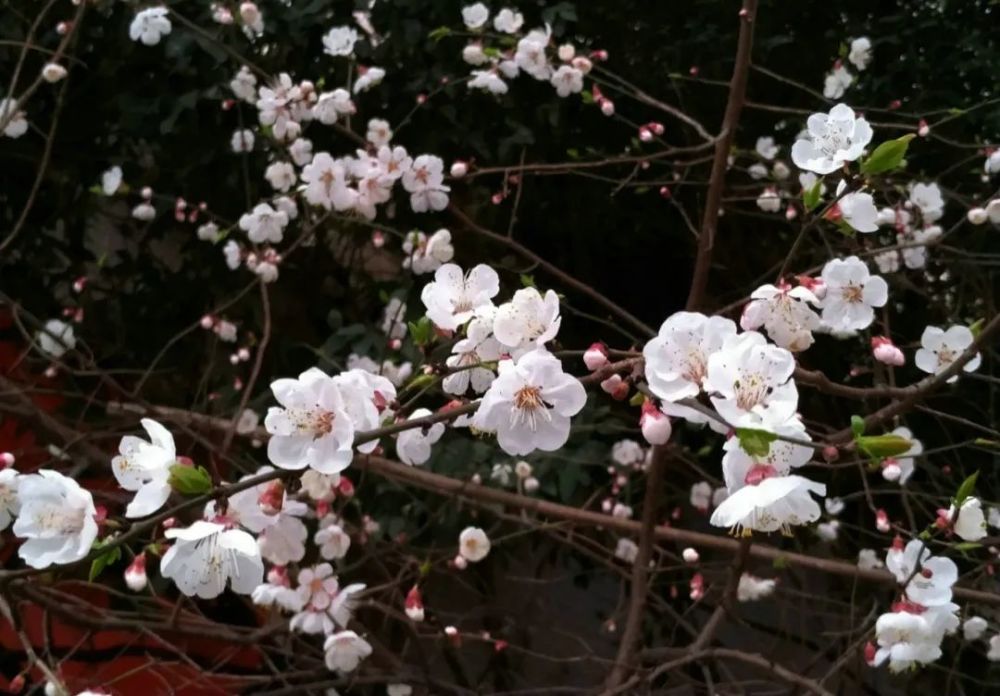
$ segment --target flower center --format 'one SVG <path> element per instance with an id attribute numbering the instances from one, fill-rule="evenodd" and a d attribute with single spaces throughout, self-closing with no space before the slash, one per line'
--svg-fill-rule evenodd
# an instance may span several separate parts
<path id="1" fill-rule="evenodd" d="M 957 351 L 954 350 L 947 346 L 942 346 L 939 350 L 935 352 L 938 360 L 938 365 L 941 367 L 945 367 L 951 364 L 957 358 Z"/>
<path id="2" fill-rule="evenodd" d="M 693 349 L 689 351 L 686 361 L 684 377 L 689 380 L 700 385 L 707 373 L 707 368 L 704 353 L 700 350 Z"/>
<path id="3" fill-rule="evenodd" d="M 841 294 L 844 301 L 850 303 L 861 303 L 863 300 L 863 289 L 859 286 L 852 284 L 850 284 L 842 288 Z"/>
<path id="4" fill-rule="evenodd" d="M 39 527 L 54 535 L 73 535 L 78 533 L 82 530 L 85 519 L 85 510 L 81 508 L 75 508 L 62 505 L 51 504 L 42 509 L 37 516 L 36 521 Z"/>
<path id="5" fill-rule="evenodd" d="M 332 431 L 335 419 L 335 413 L 316 408 L 311 410 L 292 410 L 289 415 L 297 430 L 301 433 L 310 433 L 315 437 L 320 437 L 328 434 Z"/>
<path id="6" fill-rule="evenodd" d="M 771 390 L 762 374 L 754 373 L 741 380 L 737 380 L 734 384 L 734 388 L 737 404 L 740 409 L 745 411 L 749 411 L 762 402 Z"/>
<path id="7" fill-rule="evenodd" d="M 525 422 L 532 431 L 537 430 L 537 419 L 540 417 L 551 421 L 551 416 L 542 397 L 540 386 L 525 385 L 514 394 L 513 402 L 514 408 L 511 414 L 512 425 Z"/>

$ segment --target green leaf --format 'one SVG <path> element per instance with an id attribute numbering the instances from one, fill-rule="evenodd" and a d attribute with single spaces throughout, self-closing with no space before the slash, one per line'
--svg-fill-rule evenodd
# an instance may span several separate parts
<path id="1" fill-rule="evenodd" d="M 806 210 L 810 211 L 814 209 L 819 205 L 821 198 L 821 190 L 823 185 L 821 179 L 818 179 L 811 188 L 803 191 L 803 204 Z"/>
<path id="2" fill-rule="evenodd" d="M 1000 441 L 983 438 L 976 438 L 973 444 L 980 446 L 990 447 L 1000 449 Z"/>
<path id="3" fill-rule="evenodd" d="M 960 542 L 962 543 L 955 544 L 954 548 L 957 550 L 962 552 L 975 549 L 982 548 L 982 544 L 975 542 Z"/>
<path id="4" fill-rule="evenodd" d="M 979 471 L 977 471 L 964 480 L 956 493 L 954 503 L 956 508 L 960 508 L 966 499 L 970 496 L 974 489 L 979 475 Z"/>
<path id="5" fill-rule="evenodd" d="M 914 138 L 915 134 L 910 133 L 899 138 L 881 143 L 861 165 L 861 173 L 868 175 L 879 174 L 893 170 L 899 167 L 907 152 L 909 142 Z"/>
<path id="6" fill-rule="evenodd" d="M 420 318 L 417 322 L 409 322 L 408 324 L 410 335 L 416 345 L 420 347 L 427 345 L 432 341 L 434 333 L 432 322 L 425 316 Z"/>
<path id="7" fill-rule="evenodd" d="M 591 91 L 587 90 L 584 90 L 579 93 L 584 104 L 593 104 L 595 100 Z"/>
<path id="8" fill-rule="evenodd" d="M 169 483 L 173 490 L 184 495 L 196 495 L 205 493 L 211 490 L 212 486 L 211 476 L 203 466 L 185 466 L 177 463 L 169 468 Z"/>
<path id="9" fill-rule="evenodd" d="M 866 427 L 863 417 L 856 415 L 851 415 L 851 429 L 855 439 L 861 437 L 864 433 Z"/>
<path id="10" fill-rule="evenodd" d="M 100 555 L 92 561 L 88 576 L 89 581 L 92 582 L 102 573 L 105 568 L 117 562 L 122 557 L 121 546 L 115 546 Z"/>
<path id="11" fill-rule="evenodd" d="M 485 56 L 492 58 L 498 58 L 502 57 L 502 53 L 498 48 L 492 47 L 487 47 L 482 50 Z"/>
<path id="12" fill-rule="evenodd" d="M 753 457 L 763 457 L 767 456 L 770 450 L 770 444 L 778 438 L 775 434 L 763 430 L 744 428 L 737 428 L 736 433 L 742 449 L 749 455 Z"/>
<path id="13" fill-rule="evenodd" d="M 452 29 L 447 26 L 442 26 L 433 30 L 428 34 L 428 38 L 433 41 L 437 42 L 444 38 L 448 36 L 452 33 Z"/>
<path id="14" fill-rule="evenodd" d="M 911 449 L 913 445 L 911 441 L 898 435 L 889 434 L 874 436 L 860 436 L 856 438 L 859 449 L 871 457 L 878 459 L 897 456 L 905 453 Z"/>
<path id="15" fill-rule="evenodd" d="M 640 406 L 644 403 L 646 396 L 639 391 L 636 391 L 630 399 L 629 401 L 629 405 L 634 406 Z"/>
<path id="16" fill-rule="evenodd" d="M 522 287 L 535 287 L 535 281 L 533 275 L 529 274 L 520 274 L 519 278 L 522 285 Z"/>
<path id="17" fill-rule="evenodd" d="M 785 556 L 776 556 L 772 562 L 772 567 L 775 569 L 783 569 L 788 566 L 788 562 Z"/>
<path id="18" fill-rule="evenodd" d="M 969 326 L 969 327 L 974 339 L 978 339 L 981 332 L 985 323 L 985 319 L 981 318 Z"/>

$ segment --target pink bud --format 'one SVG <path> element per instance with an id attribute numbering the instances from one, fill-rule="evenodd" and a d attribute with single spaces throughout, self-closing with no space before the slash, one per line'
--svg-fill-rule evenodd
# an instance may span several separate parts
<path id="1" fill-rule="evenodd" d="M 903 551 L 905 547 L 904 542 L 901 536 L 897 534 L 894 538 L 891 547 L 892 551 Z"/>
<path id="2" fill-rule="evenodd" d="M 451 178 L 463 178 L 468 172 L 468 165 L 465 161 L 457 160 L 451 165 L 450 172 Z"/>
<path id="3" fill-rule="evenodd" d="M 276 515 L 282 511 L 285 495 L 284 485 L 280 480 L 276 480 L 269 483 L 258 497 L 258 505 L 262 513 L 271 516 Z"/>
<path id="4" fill-rule="evenodd" d="M 615 113 L 615 105 L 613 101 L 606 98 L 600 99 L 599 106 L 601 111 L 603 115 L 610 117 Z"/>
<path id="5" fill-rule="evenodd" d="M 491 202 L 495 205 L 499 205 L 504 200 L 504 196 L 502 192 L 498 192 L 493 194 L 491 198 Z"/>
<path id="6" fill-rule="evenodd" d="M 45 369 L 44 374 L 45 377 L 51 379 L 55 378 L 58 374 L 58 368 L 54 365 L 50 365 Z"/>
<path id="7" fill-rule="evenodd" d="M 876 527 L 879 532 L 888 533 L 891 528 L 887 513 L 884 509 L 879 509 L 876 514 Z"/>
<path id="8" fill-rule="evenodd" d="M 202 317 L 200 321 L 200 325 L 202 328 L 207 330 L 212 329 L 215 323 L 215 318 L 212 316 L 207 314 Z"/>
<path id="9" fill-rule="evenodd" d="M 883 336 L 877 336 L 871 338 L 871 345 L 874 358 L 878 361 L 884 364 L 894 366 L 901 366 L 905 364 L 905 356 L 902 351 L 892 342 L 890 338 Z"/>
<path id="10" fill-rule="evenodd" d="M 404 605 L 407 616 L 414 622 L 420 622 L 424 620 L 424 607 L 421 594 L 419 589 L 416 585 L 411 588 L 406 597 Z"/>
<path id="11" fill-rule="evenodd" d="M 64 36 L 72 29 L 73 23 L 69 21 L 60 21 L 56 26 L 57 35 Z"/>
<path id="12" fill-rule="evenodd" d="M 645 126 L 639 127 L 638 136 L 641 142 L 649 142 L 653 140 L 653 133 Z"/>
<path id="13" fill-rule="evenodd" d="M 668 200 L 672 198 L 672 192 L 669 187 L 664 185 L 660 187 L 659 191 L 659 195 L 663 198 Z"/>
<path id="14" fill-rule="evenodd" d="M 607 348 L 602 342 L 596 342 L 591 344 L 584 354 L 583 360 L 588 370 L 594 371 L 609 363 Z"/>
<path id="15" fill-rule="evenodd" d="M 652 401 L 646 400 L 643 404 L 639 423 L 643 436 L 650 445 L 661 445 L 669 441 L 672 433 L 672 428 L 670 420 Z"/>
<path id="16" fill-rule="evenodd" d="M 145 553 L 143 552 L 136 556 L 124 573 L 124 580 L 129 589 L 135 592 L 141 592 L 147 586 L 146 561 Z"/>
<path id="17" fill-rule="evenodd" d="M 11 467 L 14 465 L 16 460 L 14 455 L 9 452 L 5 451 L 0 454 L 0 469 L 3 469 Z"/>
<path id="18" fill-rule="evenodd" d="M 461 635 L 456 627 L 449 625 L 444 628 L 444 634 L 452 643 L 456 647 L 461 646 Z"/>
<path id="19" fill-rule="evenodd" d="M 87 276 L 81 276 L 74 281 L 72 286 L 74 291 L 79 294 L 85 289 L 87 282 Z"/>
<path id="20" fill-rule="evenodd" d="M 162 522 L 161 525 L 164 530 L 172 528 L 177 525 L 177 520 L 173 517 L 169 517 Z"/>
<path id="21" fill-rule="evenodd" d="M 240 361 L 245 361 L 249 360 L 250 356 L 250 351 L 245 347 L 238 349 L 237 355 Z"/>
<path id="22" fill-rule="evenodd" d="M 798 211 L 793 205 L 789 204 L 786 209 L 785 215 L 787 220 L 792 220 L 796 219 L 798 215 Z"/>
<path id="23" fill-rule="evenodd" d="M 824 461 L 828 462 L 833 462 L 839 459 L 839 451 L 837 447 L 832 445 L 828 445 L 822 449 L 822 454 Z"/>
<path id="24" fill-rule="evenodd" d="M 623 380 L 620 375 L 615 374 L 600 383 L 601 388 L 615 399 L 620 401 L 627 398 L 629 390 L 629 386 L 627 382 Z"/>
<path id="25" fill-rule="evenodd" d="M 11 694 L 18 694 L 25 688 L 25 678 L 23 674 L 18 674 L 9 682 L 8 689 Z"/>
<path id="26" fill-rule="evenodd" d="M 284 586 L 289 587 L 290 583 L 286 566 L 273 566 L 268 572 L 266 576 L 267 582 L 274 585 Z"/>
<path id="27" fill-rule="evenodd" d="M 141 188 L 141 195 L 146 201 L 152 198 L 153 192 L 152 188 L 148 186 Z"/>
<path id="28" fill-rule="evenodd" d="M 665 129 L 662 123 L 653 121 L 647 124 L 647 128 L 654 134 L 657 136 L 663 135 Z"/>
<path id="29" fill-rule="evenodd" d="M 424 94 L 419 94 L 416 98 L 416 104 L 421 105 L 425 103 L 428 97 Z"/>
<path id="30" fill-rule="evenodd" d="M 876 646 L 872 641 L 867 641 L 864 647 L 864 653 L 863 651 L 865 662 L 869 665 L 874 665 L 875 657 L 877 650 Z"/>
<path id="31" fill-rule="evenodd" d="M 602 501 L 601 505 L 602 511 L 606 514 L 610 514 L 613 508 L 614 502 L 611 498 L 607 498 Z"/>
<path id="32" fill-rule="evenodd" d="M 926 137 L 930 131 L 930 127 L 925 119 L 921 118 L 918 124 L 918 128 L 917 132 L 920 137 Z"/>
<path id="33" fill-rule="evenodd" d="M 700 70 L 698 66 L 691 66 L 689 69 L 689 74 L 692 76 L 698 76 Z"/>
<path id="34" fill-rule="evenodd" d="M 467 560 L 463 556 L 459 554 L 452 560 L 452 564 L 456 569 L 461 570 L 465 570 L 467 567 Z"/>
<path id="35" fill-rule="evenodd" d="M 608 60 L 609 55 L 607 51 L 602 49 L 598 49 L 591 52 L 590 56 L 593 61 L 603 62 Z"/>
<path id="36" fill-rule="evenodd" d="M 689 547 L 682 550 L 682 557 L 685 562 L 691 564 L 698 563 L 700 556 L 696 549 Z"/>
<path id="37" fill-rule="evenodd" d="M 894 110 L 899 108 L 903 105 L 900 99 L 894 99 L 889 103 L 888 108 L 890 110 Z"/>
<path id="38" fill-rule="evenodd" d="M 329 514 L 330 508 L 329 501 L 322 500 L 317 502 L 315 506 L 317 518 L 322 518 Z"/>
<path id="39" fill-rule="evenodd" d="M 353 497 L 355 490 L 353 483 L 349 478 L 342 476 L 337 485 L 337 490 L 339 494 L 347 498 Z"/>
<path id="40" fill-rule="evenodd" d="M 882 474 L 883 478 L 887 481 L 893 482 L 899 480 L 900 476 L 901 478 L 902 470 L 896 461 L 891 459 L 886 459 L 883 463 Z"/>
<path id="41" fill-rule="evenodd" d="M 388 343 L 390 349 L 396 351 L 400 350 L 402 346 L 402 340 L 398 338 L 392 338 Z"/>

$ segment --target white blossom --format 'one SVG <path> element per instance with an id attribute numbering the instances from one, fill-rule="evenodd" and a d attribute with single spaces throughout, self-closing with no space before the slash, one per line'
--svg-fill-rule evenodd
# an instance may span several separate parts
<path id="1" fill-rule="evenodd" d="M 482 3 L 477 3 L 462 8 L 462 14 L 463 22 L 468 29 L 474 30 L 482 28 L 488 20 L 489 16 L 489 9 Z"/>
<path id="2" fill-rule="evenodd" d="M 129 29 L 129 36 L 134 41 L 139 41 L 145 45 L 150 46 L 158 44 L 163 36 L 167 35 L 171 32 L 172 26 L 168 16 L 168 9 L 162 6 L 143 9 L 135 15 Z"/>
<path id="3" fill-rule="evenodd" d="M 450 187 L 443 185 L 443 159 L 433 155 L 420 155 L 414 159 L 411 168 L 403 173 L 401 179 L 403 188 L 411 194 L 410 199 L 411 207 L 414 212 L 422 212 L 443 210 L 448 204 L 448 194 Z"/>
<path id="4" fill-rule="evenodd" d="M 480 528 L 476 527 L 467 527 L 461 533 L 459 539 L 459 553 L 461 557 L 470 562 L 478 562 L 484 559 L 488 554 L 491 548 L 491 544 L 489 539 L 485 532 Z"/>
<path id="5" fill-rule="evenodd" d="M 232 151 L 237 154 L 249 152 L 253 150 L 255 139 L 254 133 L 248 129 L 235 130 L 230 141 Z"/>
<path id="6" fill-rule="evenodd" d="M 814 341 L 813 334 L 820 326 L 820 318 L 810 305 L 819 306 L 820 302 L 813 292 L 803 286 L 792 287 L 785 283 L 778 286 L 767 284 L 756 289 L 751 295 L 751 300 L 744 309 L 740 321 L 741 328 L 751 331 L 764 327 L 772 341 L 778 346 L 797 352 L 805 350 L 811 346 Z"/>
<path id="7" fill-rule="evenodd" d="M 25 540 L 18 549 L 18 555 L 32 568 L 45 568 L 53 564 L 66 564 L 84 558 L 91 549 L 99 530 L 95 517 L 97 513 L 91 494 L 72 479 L 52 470 L 43 469 L 35 473 L 20 476 L 18 482 L 18 516 L 12 528 L 13 535 Z"/>
<path id="8" fill-rule="evenodd" d="M 330 670 L 345 673 L 355 670 L 362 660 L 369 656 L 372 651 L 371 645 L 353 631 L 345 630 L 329 636 L 324 643 L 325 663 Z"/>
<path id="9" fill-rule="evenodd" d="M 324 48 L 324 53 L 333 56 L 348 56 L 352 54 L 354 50 L 354 46 L 359 37 L 356 31 L 352 28 L 345 26 L 331 28 L 326 35 L 324 35 L 322 41 Z"/>
<path id="10" fill-rule="evenodd" d="M 584 406 L 587 396 L 583 385 L 575 378 L 564 373 L 559 360 L 542 349 L 537 349 L 523 355 L 518 361 L 502 360 L 499 364 L 499 374 L 485 394 L 473 419 L 473 426 L 480 430 L 496 432 L 500 448 L 510 455 L 524 455 L 536 450 L 555 451 L 565 444 L 569 436 L 571 416 L 576 415 Z"/>
<path id="11" fill-rule="evenodd" d="M 938 327 L 930 326 L 926 327 L 921 337 L 921 348 L 917 350 L 914 361 L 916 366 L 922 371 L 932 374 L 938 374 L 948 369 L 962 353 L 973 345 L 974 337 L 971 330 L 967 327 L 959 325 L 954 325 L 945 330 Z M 966 372 L 976 371 L 981 363 L 981 356 L 978 352 L 972 359 L 965 363 L 962 369 Z M 948 379 L 949 384 L 958 380 L 958 374 Z"/>
<path id="12" fill-rule="evenodd" d="M 18 494 L 21 474 L 12 468 L 0 469 L 0 531 L 6 529 L 10 524 L 12 520 L 18 513 L 20 504 Z"/>
<path id="13" fill-rule="evenodd" d="M 39 349 L 46 354 L 57 359 L 61 357 L 69 350 L 73 350 L 76 345 L 75 331 L 72 325 L 59 319 L 49 319 L 43 326 L 43 330 L 37 331 L 36 338 Z"/>
<path id="14" fill-rule="evenodd" d="M 286 192 L 294 186 L 297 180 L 297 175 L 294 168 L 291 163 L 280 161 L 270 163 L 265 172 L 265 177 L 271 186 L 277 191 L 282 192 Z"/>
<path id="15" fill-rule="evenodd" d="M 161 558 L 160 568 L 163 577 L 173 580 L 180 591 L 186 595 L 207 599 L 219 596 L 224 590 L 228 579 L 233 592 L 250 595 L 263 580 L 263 565 L 257 543 L 253 536 L 239 529 L 229 529 L 222 524 L 200 520 L 185 528 L 169 528 L 164 535 L 175 542 Z"/>
<path id="16" fill-rule="evenodd" d="M 345 557 L 351 545 L 351 538 L 339 524 L 333 523 L 321 527 L 314 535 L 313 540 L 319 550 L 320 556 L 327 560 L 338 560 Z"/>
<path id="17" fill-rule="evenodd" d="M 397 454 L 402 462 L 411 466 L 424 464 L 430 458 L 433 444 L 437 442 L 443 435 L 445 431 L 445 423 L 435 423 L 425 428 L 412 428 L 399 433 L 396 440 L 396 448 Z M 410 419 L 417 419 L 433 415 L 429 409 L 417 409 L 410 415 Z"/>
<path id="18" fill-rule="evenodd" d="M 743 573 L 740 577 L 737 588 L 737 598 L 739 602 L 757 601 L 772 595 L 776 587 L 776 581 L 773 579 L 765 579 L 754 576 L 748 573 Z"/>
<path id="19" fill-rule="evenodd" d="M 940 188 L 937 184 L 933 183 L 915 183 L 910 186 L 908 203 L 918 209 L 921 214 L 921 218 L 926 226 L 938 221 L 943 215 L 944 201 Z"/>
<path id="20" fill-rule="evenodd" d="M 874 308 L 885 306 L 888 299 L 888 285 L 882 277 L 871 275 L 866 264 L 854 255 L 845 259 L 834 259 L 826 263 L 820 275 L 827 291 L 822 304 L 822 319 L 825 327 L 834 332 L 846 332 L 866 329 L 874 320 Z"/>
<path id="21" fill-rule="evenodd" d="M 735 336 L 737 332 L 736 324 L 729 319 L 690 312 L 677 312 L 666 319 L 661 326 L 657 336 L 646 343 L 643 350 L 645 362 L 645 375 L 651 391 L 658 397 L 667 401 L 673 401 L 696 396 L 700 393 L 707 371 L 709 356 L 719 350 L 728 336 Z"/>
<path id="22" fill-rule="evenodd" d="M 129 518 L 145 517 L 159 510 L 166 502 L 171 492 L 169 480 L 171 467 L 178 463 L 173 435 L 163 426 L 153 419 L 145 418 L 140 421 L 149 436 L 149 441 L 130 435 L 123 436 L 119 446 L 120 454 L 111 459 L 112 471 L 120 486 L 126 490 L 135 492 L 135 496 L 126 509 L 125 516 Z"/>
<path id="23" fill-rule="evenodd" d="M 102 193 L 107 196 L 112 196 L 118 191 L 121 185 L 123 176 L 122 169 L 116 165 L 102 173 L 101 182 Z"/>
<path id="24" fill-rule="evenodd" d="M 859 37 L 851 41 L 848 59 L 859 71 L 865 70 L 868 66 L 871 60 L 871 41 L 866 37 Z"/>
<path id="25" fill-rule="evenodd" d="M 758 155 L 759 155 L 766 160 L 773 160 L 777 155 L 779 151 L 779 147 L 775 143 L 774 137 L 769 136 L 761 136 L 756 140 L 755 149 Z"/>
<path id="26" fill-rule="evenodd" d="M 433 281 L 424 286 L 421 293 L 421 299 L 427 310 L 427 316 L 435 325 L 444 330 L 455 330 L 474 316 L 476 312 L 492 306 L 492 298 L 499 293 L 499 277 L 493 269 L 482 263 L 465 273 L 456 264 L 445 264 L 437 269 Z"/>
<path id="27" fill-rule="evenodd" d="M 524 21 L 522 14 L 510 8 L 503 8 L 497 14 L 493 22 L 494 28 L 498 31 L 509 34 L 513 34 L 519 31 Z"/>
<path id="28" fill-rule="evenodd" d="M 576 68 L 569 65 L 562 65 L 553 73 L 550 79 L 551 84 L 555 87 L 558 97 L 566 97 L 572 94 L 581 92 L 583 88 L 583 73 Z"/>
<path id="29" fill-rule="evenodd" d="M 559 297 L 555 291 L 549 289 L 543 296 L 535 287 L 528 287 L 517 290 L 510 302 L 501 305 L 497 308 L 493 323 L 493 331 L 496 337 L 502 344 L 518 350 L 524 350 L 542 346 L 556 337 L 561 324 Z"/>
<path id="30" fill-rule="evenodd" d="M 954 520 L 954 531 L 961 539 L 971 542 L 977 541 L 987 536 L 985 517 L 980 499 L 973 497 L 968 497 L 963 502 L 957 513 L 957 520 L 955 519 L 956 513 L 955 506 L 951 505 L 948 511 L 948 519 Z"/>
<path id="31" fill-rule="evenodd" d="M 256 99 L 257 78 L 249 68 L 244 65 L 239 70 L 229 84 L 231 90 L 236 97 L 241 100 L 250 103 L 255 103 Z"/>
<path id="32" fill-rule="evenodd" d="M 239 224 L 240 229 L 244 230 L 252 243 L 280 243 L 283 238 L 283 232 L 288 223 L 288 215 L 282 211 L 277 211 L 267 203 L 258 203 L 250 213 L 245 213 L 240 217 Z"/>
<path id="33" fill-rule="evenodd" d="M 15 139 L 25 134 L 28 129 L 28 122 L 24 115 L 23 110 L 17 109 L 18 103 L 16 99 L 10 97 L 0 98 L 0 123 L 4 123 L 3 135 Z"/>
<path id="34" fill-rule="evenodd" d="M 826 75 L 824 85 L 823 94 L 825 98 L 835 100 L 841 98 L 847 89 L 853 83 L 854 78 L 844 66 L 838 63 L 831 72 Z"/>
<path id="35" fill-rule="evenodd" d="M 873 134 L 870 126 L 864 118 L 856 118 L 853 109 L 843 104 L 836 104 L 828 114 L 815 113 L 809 117 L 806 137 L 796 141 L 792 149 L 792 160 L 798 167 L 821 175 L 830 173 L 838 169 L 845 163 L 858 159 L 870 141 Z"/>
<path id="36" fill-rule="evenodd" d="M 446 365 L 455 371 L 443 378 L 442 387 L 445 392 L 458 395 L 464 395 L 470 387 L 477 393 L 484 393 L 495 378 L 495 371 L 482 363 L 498 362 L 505 349 L 492 334 L 492 320 L 482 317 L 475 317 L 469 323 L 466 330 L 466 337 L 456 342 L 452 348 L 452 355 L 446 359 Z"/>
<path id="37" fill-rule="evenodd" d="M 367 91 L 382 82 L 386 75 L 386 71 L 382 68 L 375 66 L 369 66 L 363 69 L 359 68 L 359 75 L 356 80 L 352 89 L 353 93 L 356 94 Z"/>

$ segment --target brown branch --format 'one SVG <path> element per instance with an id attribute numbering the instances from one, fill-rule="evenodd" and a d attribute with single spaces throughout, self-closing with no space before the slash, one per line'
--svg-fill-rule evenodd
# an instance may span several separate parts
<path id="1" fill-rule="evenodd" d="M 716 144 L 708 191 L 706 197 L 704 215 L 699 236 L 694 271 L 686 305 L 688 310 L 696 310 L 702 305 L 709 275 L 721 200 L 728 164 L 728 158 L 745 98 L 752 48 L 754 23 L 757 10 L 758 0 L 744 0 L 740 15 L 741 20 L 736 54 L 729 94 L 719 139 Z"/>
<path id="2" fill-rule="evenodd" d="M 641 525 L 637 555 L 633 564 L 630 582 L 630 596 L 625 626 L 622 634 L 616 659 L 605 685 L 605 689 L 614 689 L 630 674 L 635 651 L 639 644 L 649 579 L 649 563 L 652 553 L 656 523 L 669 450 L 665 445 L 654 447 L 650 466 L 646 476 Z"/>

